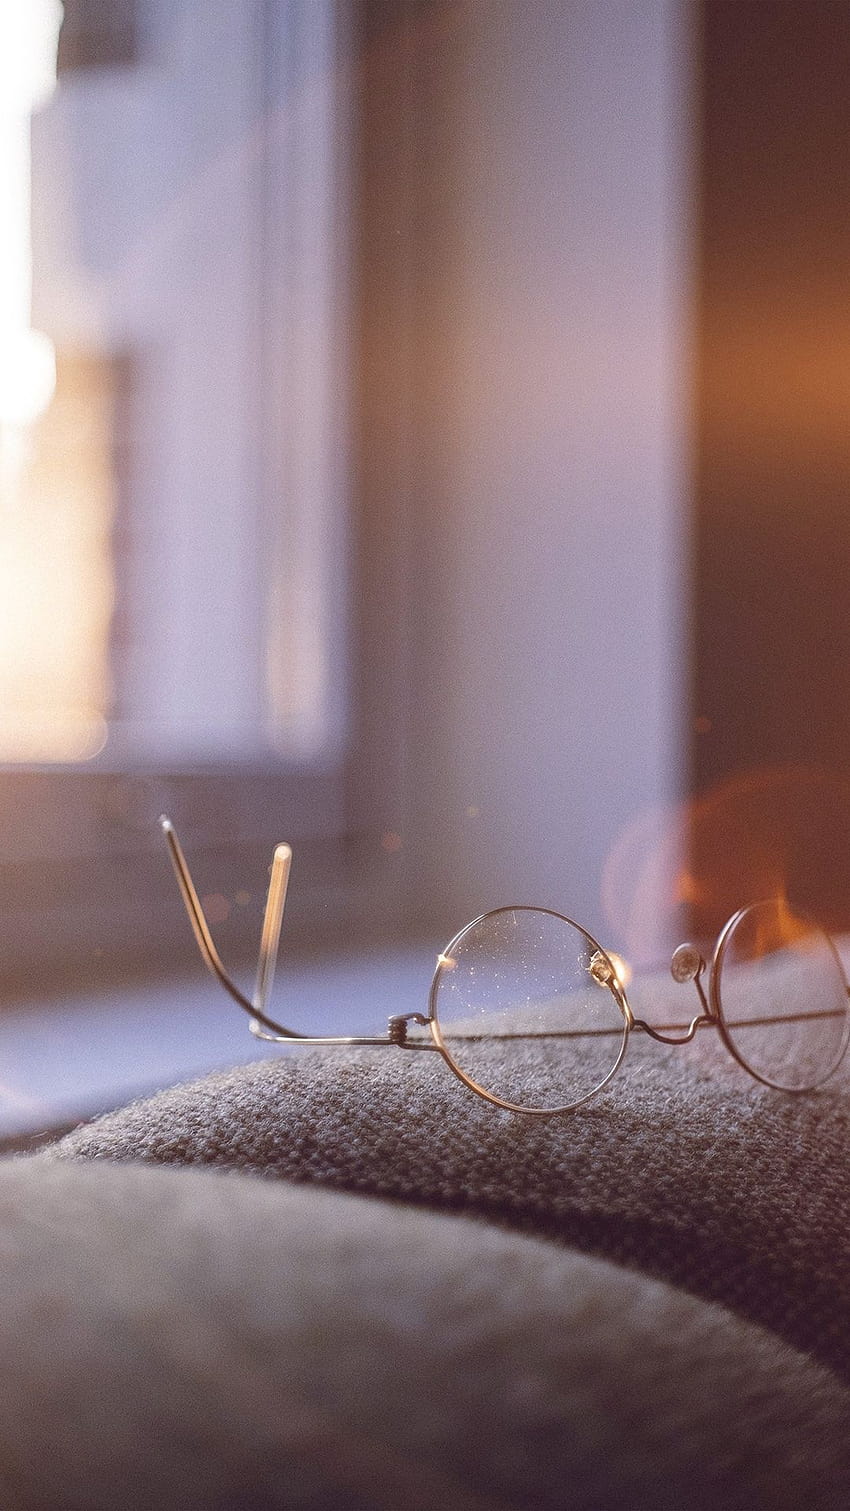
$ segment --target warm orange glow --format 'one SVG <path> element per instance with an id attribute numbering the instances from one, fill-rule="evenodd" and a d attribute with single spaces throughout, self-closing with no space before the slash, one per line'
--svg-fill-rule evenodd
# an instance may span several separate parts
<path id="1" fill-rule="evenodd" d="M 683 869 L 676 878 L 675 901 L 684 904 L 695 904 L 703 900 L 703 889 L 694 875 L 688 869 Z"/>
<path id="2" fill-rule="evenodd" d="M 5 476 L 0 509 L 0 761 L 76 761 L 92 757 L 105 745 L 108 698 L 108 640 L 113 598 L 110 541 L 112 482 L 109 462 L 111 413 L 108 376 L 96 363 L 66 363 L 60 369 L 60 386 L 49 412 L 29 433 L 15 477 Z"/>
<path id="3" fill-rule="evenodd" d="M 751 952 L 751 959 L 762 959 L 774 953 L 793 946 L 810 936 L 812 932 L 811 925 L 795 914 L 784 895 L 780 894 L 775 898 L 776 908 L 754 913 L 754 935 Z"/>
<path id="4" fill-rule="evenodd" d="M 807 926 L 786 903 L 789 896 L 802 901 L 803 909 L 836 933 L 846 929 L 850 915 L 850 861 L 842 865 L 847 874 L 846 886 L 834 895 L 818 891 L 825 862 L 837 865 L 835 857 L 850 857 L 850 783 L 845 776 L 818 767 L 792 764 L 741 771 L 689 802 L 644 810 L 620 833 L 610 851 L 603 870 L 602 900 L 608 927 L 621 942 L 632 964 L 653 964 L 668 954 L 667 943 L 690 934 L 714 938 L 731 915 L 745 904 L 785 898 L 784 918 L 785 945 L 805 935 Z"/>
<path id="5" fill-rule="evenodd" d="M 613 968 L 617 980 L 623 991 L 627 988 L 633 977 L 633 970 L 627 961 L 617 953 L 610 951 L 606 951 L 607 956 Z"/>

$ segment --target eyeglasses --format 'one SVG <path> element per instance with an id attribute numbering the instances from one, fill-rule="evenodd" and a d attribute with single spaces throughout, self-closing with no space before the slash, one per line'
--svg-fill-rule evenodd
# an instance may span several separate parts
<path id="1" fill-rule="evenodd" d="M 437 1052 L 462 1083 L 489 1102 L 508 1111 L 538 1116 L 570 1112 L 603 1090 L 622 1063 L 631 1033 L 641 1033 L 665 1045 L 688 1044 L 703 1028 L 715 1028 L 734 1059 L 758 1081 L 779 1090 L 798 1092 L 814 1089 L 836 1072 L 850 1040 L 850 991 L 834 941 L 819 925 L 793 910 L 780 898 L 743 907 L 728 920 L 716 943 L 710 968 L 694 945 L 682 944 L 672 955 L 670 969 L 674 982 L 695 987 L 701 1011 L 686 1021 L 655 1026 L 634 1015 L 626 997 L 623 967 L 581 925 L 553 911 L 525 906 L 504 907 L 486 913 L 463 928 L 438 957 L 427 1012 L 390 1016 L 385 1037 L 303 1035 L 274 1021 L 266 1010 L 275 969 L 292 857 L 287 844 L 275 848 L 264 915 L 255 990 L 250 1000 L 236 985 L 222 964 L 174 827 L 165 816 L 161 822 L 186 910 L 205 964 L 248 1016 L 254 1036 L 269 1042 L 386 1047 Z"/>

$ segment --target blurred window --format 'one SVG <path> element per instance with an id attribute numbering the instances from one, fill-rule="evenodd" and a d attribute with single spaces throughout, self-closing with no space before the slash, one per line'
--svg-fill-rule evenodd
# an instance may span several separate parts
<path id="1" fill-rule="evenodd" d="M 0 974 L 11 982 L 34 968 L 129 954 L 160 939 L 158 890 L 174 908 L 153 822 L 166 805 L 219 867 L 225 848 L 251 859 L 283 836 L 325 845 L 342 840 L 351 730 L 351 499 L 349 495 L 350 74 L 336 66 L 344 8 L 326 0 L 35 0 L 0 0 L 0 827 Z"/>

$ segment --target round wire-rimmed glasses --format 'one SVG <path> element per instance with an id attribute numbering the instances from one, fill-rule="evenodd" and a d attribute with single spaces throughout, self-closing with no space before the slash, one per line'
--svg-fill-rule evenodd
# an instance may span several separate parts
<path id="1" fill-rule="evenodd" d="M 463 928 L 438 957 L 426 1012 L 391 1016 L 385 1037 L 303 1035 L 278 1023 L 265 1011 L 276 961 L 291 860 L 289 846 L 277 846 L 272 863 L 255 990 L 250 1000 L 236 985 L 221 962 L 173 825 L 161 820 L 188 916 L 207 967 L 251 1018 L 251 1031 L 264 1041 L 390 1047 L 438 1053 L 463 1084 L 490 1103 L 511 1112 L 540 1117 L 571 1112 L 601 1092 L 621 1066 L 631 1034 L 636 1031 L 666 1045 L 688 1044 L 700 1029 L 716 1028 L 730 1054 L 755 1079 L 778 1090 L 800 1092 L 817 1088 L 838 1070 L 850 1039 L 850 991 L 834 940 L 817 924 L 779 898 L 741 907 L 721 930 L 709 968 L 695 946 L 683 944 L 673 953 L 670 968 L 674 982 L 695 985 L 700 1010 L 686 1021 L 653 1025 L 635 1016 L 627 998 L 622 965 L 578 923 L 552 910 L 522 906 L 503 907 L 484 914 Z"/>

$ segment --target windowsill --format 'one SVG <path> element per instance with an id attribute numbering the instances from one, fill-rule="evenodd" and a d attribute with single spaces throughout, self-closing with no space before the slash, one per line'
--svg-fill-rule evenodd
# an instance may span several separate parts
<path id="1" fill-rule="evenodd" d="M 70 995 L 60 1003 L 7 1010 L 0 1018 L 0 1142 L 27 1142 L 124 1104 L 129 1100 L 218 1069 L 290 1052 L 287 1046 L 265 1045 L 250 1034 L 246 1017 L 201 968 L 195 973 L 109 994 Z M 280 976 L 271 1014 L 301 1032 L 321 1034 L 368 1034 L 384 1031 L 390 1014 L 425 1010 L 434 961 L 433 948 L 419 943 L 306 962 L 290 963 Z"/>

